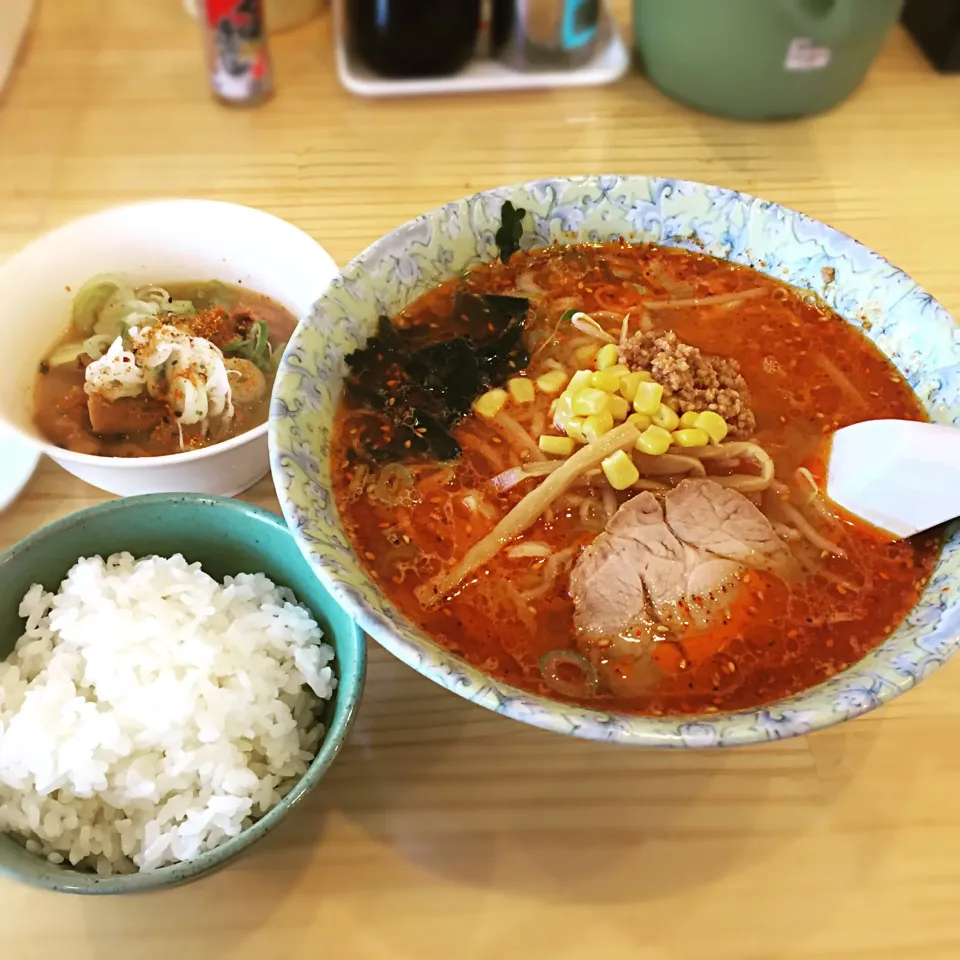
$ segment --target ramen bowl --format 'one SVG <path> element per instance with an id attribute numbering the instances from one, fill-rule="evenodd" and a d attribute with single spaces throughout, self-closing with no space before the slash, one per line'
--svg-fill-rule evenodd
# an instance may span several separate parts
<path id="1" fill-rule="evenodd" d="M 259 210 L 228 203 L 200 200 L 163 200 L 128 205 L 102 211 L 67 224 L 38 239 L 0 266 L 0 323 L 6 361 L 0 384 L 0 424 L 35 445 L 69 472 L 99 488 L 120 495 L 178 492 L 236 495 L 263 477 L 269 470 L 266 422 L 223 442 L 192 451 L 156 457 L 122 458 L 72 452 L 50 442 L 33 423 L 33 390 L 38 364 L 69 326 L 73 294 L 90 278 L 100 274 L 125 274 L 135 285 L 217 279 L 268 295 L 299 319 L 306 314 L 337 271 L 334 263 L 322 247 L 295 226 Z"/>
<path id="2" fill-rule="evenodd" d="M 430 679 L 473 702 L 528 724 L 580 737 L 649 747 L 688 748 L 743 745 L 799 735 L 853 718 L 904 692 L 951 656 L 960 642 L 960 604 L 956 601 L 960 567 L 960 526 L 951 527 L 931 580 L 904 622 L 866 657 L 816 687 L 754 709 L 672 717 L 634 715 L 572 705 L 533 695 L 494 679 L 445 650 L 395 609 L 360 564 L 341 523 L 332 493 L 330 450 L 332 422 L 346 371 L 344 358 L 374 334 L 378 314 L 392 315 L 426 291 L 472 265 L 493 259 L 503 201 L 528 211 L 523 247 L 618 239 L 678 246 L 738 263 L 813 293 L 867 336 L 899 368 L 934 421 L 954 425 L 960 418 L 960 354 L 954 321 L 934 299 L 888 261 L 837 230 L 781 206 L 724 188 L 670 179 L 608 176 L 546 180 L 492 190 L 448 204 L 400 227 L 368 248 L 340 273 L 287 348 L 273 394 L 270 425 L 271 466 L 285 516 L 312 568 L 361 626 L 392 653 Z"/>

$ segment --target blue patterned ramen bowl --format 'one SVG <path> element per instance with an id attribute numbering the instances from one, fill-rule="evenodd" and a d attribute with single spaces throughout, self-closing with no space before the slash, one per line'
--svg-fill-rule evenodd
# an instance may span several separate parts
<path id="1" fill-rule="evenodd" d="M 344 358 L 374 334 L 378 314 L 392 315 L 426 291 L 468 267 L 496 257 L 495 235 L 505 199 L 529 212 L 523 246 L 615 240 L 658 243 L 704 251 L 815 292 L 836 312 L 860 329 L 898 366 L 935 421 L 955 425 L 960 417 L 960 330 L 943 307 L 896 267 L 843 233 L 782 206 L 723 188 L 672 179 L 606 176 L 538 181 L 484 192 L 446 205 L 391 232 L 348 264 L 288 345 L 276 383 L 270 422 L 272 472 L 286 519 L 313 570 L 363 628 L 392 653 L 430 679 L 477 704 L 529 724 L 585 738 L 651 747 L 686 748 L 741 745 L 795 736 L 853 718 L 906 691 L 954 653 L 960 640 L 960 606 L 956 599 L 960 570 L 960 524 L 949 529 L 941 558 L 922 597 L 903 624 L 868 656 L 819 686 L 762 708 L 694 717 L 658 717 L 609 713 L 540 698 L 493 679 L 446 651 L 398 613 L 364 571 L 345 535 L 332 494 L 330 451 L 331 428 L 346 369 Z"/>

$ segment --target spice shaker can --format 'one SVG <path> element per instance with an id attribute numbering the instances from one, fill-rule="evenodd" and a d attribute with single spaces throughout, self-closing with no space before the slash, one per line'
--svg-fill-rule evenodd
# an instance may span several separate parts
<path id="1" fill-rule="evenodd" d="M 264 0 L 267 24 L 271 34 L 300 26 L 321 13 L 327 6 L 329 0 Z M 198 7 L 202 8 L 205 0 L 182 0 L 184 8 L 189 15 L 196 18 L 198 14 Z"/>
<path id="2" fill-rule="evenodd" d="M 601 20 L 601 0 L 494 0 L 493 34 L 505 38 L 503 57 L 519 67 L 576 67 L 587 61 L 596 49 Z"/>
<path id="3" fill-rule="evenodd" d="M 215 96 L 226 103 L 240 105 L 255 105 L 269 98 L 272 92 L 272 74 L 268 52 L 262 0 L 200 0 L 199 9 L 210 83 Z"/>

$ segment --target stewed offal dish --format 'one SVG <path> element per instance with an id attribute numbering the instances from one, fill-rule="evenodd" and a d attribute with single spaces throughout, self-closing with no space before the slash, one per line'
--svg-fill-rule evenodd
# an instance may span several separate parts
<path id="1" fill-rule="evenodd" d="M 119 274 L 92 277 L 74 296 L 70 326 L 40 364 L 34 388 L 34 417 L 38 430 L 52 442 L 74 452 L 112 457 L 149 457 L 184 452 L 227 440 L 265 422 L 277 363 L 297 321 L 291 313 L 270 298 L 238 286 L 211 280 L 135 287 Z"/>
<path id="2" fill-rule="evenodd" d="M 748 268 L 685 250 L 620 242 L 510 251 L 423 295 L 393 319 L 381 318 L 376 338 L 348 359 L 350 371 L 336 418 L 333 467 L 336 501 L 355 550 L 387 597 L 439 644 L 489 674 L 527 691 L 610 710 L 651 714 L 701 713 L 758 706 L 813 686 L 864 656 L 894 629 L 917 600 L 941 545 L 934 534 L 898 542 L 837 512 L 821 492 L 827 437 L 840 427 L 869 418 L 923 419 L 920 403 L 896 370 L 862 334 L 811 296 Z"/>

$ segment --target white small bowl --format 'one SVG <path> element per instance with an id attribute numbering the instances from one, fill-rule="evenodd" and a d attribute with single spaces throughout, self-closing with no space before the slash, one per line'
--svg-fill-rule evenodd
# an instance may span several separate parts
<path id="1" fill-rule="evenodd" d="M 49 442 L 33 424 L 33 393 L 36 370 L 43 357 L 68 326 L 73 293 L 89 278 L 100 273 L 122 273 L 135 284 L 214 279 L 244 286 L 275 299 L 299 319 L 305 316 L 338 272 L 335 263 L 319 244 L 293 225 L 261 211 L 228 203 L 203 200 L 160 200 L 113 208 L 72 222 L 35 241 L 0 267 L 0 328 L 4 361 L 0 387 L 0 425 L 27 439 L 71 473 L 101 489 L 120 495 L 177 492 L 237 495 L 268 473 L 267 423 L 225 442 L 199 450 L 160 457 L 132 459 L 94 456 L 67 451 Z"/>

